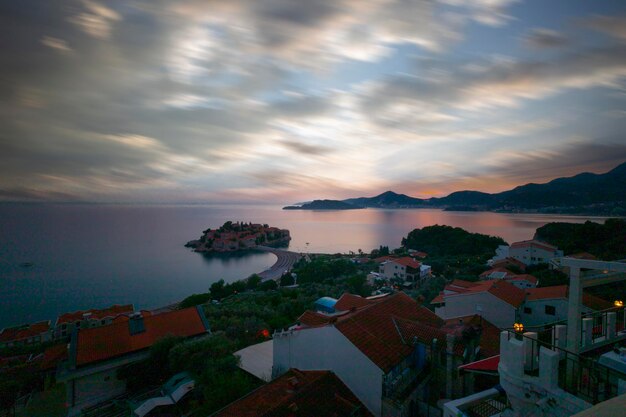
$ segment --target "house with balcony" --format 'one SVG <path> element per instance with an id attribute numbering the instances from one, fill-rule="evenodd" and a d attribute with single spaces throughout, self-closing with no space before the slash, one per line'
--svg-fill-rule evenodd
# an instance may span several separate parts
<path id="1" fill-rule="evenodd" d="M 101 309 L 92 309 L 67 313 L 58 316 L 54 326 L 53 333 L 55 339 L 64 339 L 69 337 L 75 329 L 81 329 L 92 328 L 111 324 L 116 317 L 121 316 L 128 316 L 134 312 L 134 308 L 132 304 L 127 305 L 113 305 L 109 307 Z"/>
<path id="2" fill-rule="evenodd" d="M 198 337 L 210 333 L 209 326 L 203 311 L 199 306 L 185 309 L 153 314 L 147 311 L 137 312 L 130 316 L 118 316 L 111 325 L 89 328 L 76 328 L 72 334 L 69 346 L 67 364 L 59 370 L 57 380 L 64 382 L 67 390 L 68 416 L 79 415 L 83 409 L 94 406 L 123 394 L 126 389 L 125 381 L 117 378 L 118 369 L 149 357 L 149 348 L 157 341 L 167 336 Z"/>
<path id="3" fill-rule="evenodd" d="M 447 394 L 454 395 L 459 385 L 452 370 L 466 361 L 475 359 L 479 351 L 480 329 L 480 318 L 472 317 L 465 321 L 461 318 L 446 322 L 405 294 L 400 292 L 385 296 L 370 298 L 364 298 L 345 293 L 334 305 L 334 312 L 307 311 L 300 316 L 297 324 L 286 330 L 275 332 L 273 340 L 273 377 L 279 376 L 291 368 L 303 370 L 331 370 L 345 384 L 374 416 L 410 416 L 428 412 L 434 402 Z"/>
<path id="4" fill-rule="evenodd" d="M 398 258 L 387 257 L 379 264 L 379 273 L 381 277 L 387 279 L 387 280 L 396 279 L 419 286 L 426 279 L 431 275 L 431 269 L 429 265 L 424 265 L 420 262 L 410 257 L 404 257 Z"/>
<path id="5" fill-rule="evenodd" d="M 562 257 L 564 253 L 556 247 L 545 242 L 534 240 L 526 240 L 511 244 L 508 251 L 508 256 L 521 262 L 528 266 L 543 263 L 549 263 L 552 259 Z"/>
<path id="6" fill-rule="evenodd" d="M 560 285 L 540 288 L 528 288 L 526 291 L 526 296 L 524 304 L 519 316 L 520 322 L 527 326 L 535 326 L 567 320 L 568 314 L 568 301 L 569 285 Z M 583 292 L 581 310 L 583 314 L 610 309 L 613 305 L 609 302 L 586 292 Z"/>
<path id="7" fill-rule="evenodd" d="M 480 315 L 488 321 L 500 328 L 511 328 L 519 316 L 518 310 L 525 300 L 525 291 L 502 279 L 472 282 L 460 280 L 456 280 L 445 286 L 444 290 L 430 302 L 435 306 L 435 313 L 444 320 L 476 314 Z"/>
<path id="8" fill-rule="evenodd" d="M 567 302 L 567 319 L 536 330 L 518 327 L 518 331 L 504 330 L 500 336 L 500 355 L 482 363 L 477 362 L 460 367 L 465 368 L 497 370 L 500 385 L 444 404 L 444 417 L 469 416 L 487 412 L 491 417 L 552 416 L 558 417 L 573 416 L 611 417 L 623 415 L 626 402 L 626 333 L 624 326 L 626 315 L 622 300 L 616 300 L 611 308 L 598 311 L 585 312 L 585 288 L 614 283 L 626 280 L 626 262 L 608 262 L 586 259 L 562 258 L 557 261 L 559 267 L 567 268 L 570 278 L 570 282 L 566 292 Z M 560 292 L 548 300 L 563 299 L 564 289 L 551 290 Z M 601 308 L 604 304 L 593 308 Z"/>

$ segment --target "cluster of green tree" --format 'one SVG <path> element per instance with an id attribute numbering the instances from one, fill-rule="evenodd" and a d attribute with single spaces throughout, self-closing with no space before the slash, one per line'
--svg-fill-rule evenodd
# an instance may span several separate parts
<path id="1" fill-rule="evenodd" d="M 507 244 L 502 238 L 475 233 L 471 233 L 461 228 L 442 225 L 434 225 L 411 231 L 406 238 L 402 238 L 402 244 L 405 248 L 420 250 L 426 252 L 432 256 L 475 256 L 488 255 L 492 256 L 497 246 Z"/>
<path id="2" fill-rule="evenodd" d="M 614 260 L 626 258 L 626 220 L 622 219 L 607 219 L 604 224 L 601 224 L 588 221 L 583 224 L 563 223 L 558 222 L 554 223 L 549 223 L 537 229 L 536 233 L 536 237 L 558 247 L 566 254 L 574 254 L 580 252 L 587 252 L 592 254 L 602 260 Z"/>
<path id="3" fill-rule="evenodd" d="M 538 287 L 546 287 L 567 284 L 569 284 L 569 276 L 566 274 L 558 270 L 550 268 L 549 264 L 545 263 L 533 265 L 526 267 L 525 273 L 535 276 L 538 280 Z M 508 268 L 515 273 L 522 273 L 511 269 L 515 268 Z"/>
<path id="4" fill-rule="evenodd" d="M 374 249 L 370 254 L 370 258 L 375 258 L 384 256 L 388 256 L 390 254 L 390 250 L 388 246 L 386 246 L 380 245 L 378 249 Z"/>
<path id="5" fill-rule="evenodd" d="M 40 375 L 38 367 L 36 363 L 26 363 L 8 368 L 0 371 L 0 415 L 10 415 L 17 399 L 21 396 L 33 391 L 42 389 L 43 381 Z"/>
<path id="6" fill-rule="evenodd" d="M 314 258 L 309 262 L 305 260 L 301 260 L 294 266 L 293 270 L 297 275 L 299 284 L 312 283 L 319 283 L 345 276 L 356 274 L 358 270 L 355 264 L 348 259 L 342 258 L 337 258 L 331 255 L 326 256 L 318 256 Z"/>
<path id="7" fill-rule="evenodd" d="M 166 380 L 175 374 L 184 371 L 189 372 L 196 381 L 196 389 L 194 393 L 195 403 L 192 407 L 197 415 L 208 415 L 244 395 L 260 385 L 260 381 L 242 371 L 238 367 L 238 359 L 231 353 L 236 349 L 234 343 L 222 333 L 214 333 L 213 335 L 191 340 L 185 340 L 175 337 L 165 337 L 151 347 L 149 359 L 132 364 L 118 370 L 118 378 L 125 379 L 129 392 L 144 390 L 146 386 L 163 384 Z"/>

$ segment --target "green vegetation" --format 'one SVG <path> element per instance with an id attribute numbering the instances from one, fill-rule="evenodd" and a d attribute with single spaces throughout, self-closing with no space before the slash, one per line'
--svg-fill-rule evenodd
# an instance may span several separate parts
<path id="1" fill-rule="evenodd" d="M 196 381 L 194 415 L 208 415 L 240 397 L 260 385 L 260 381 L 242 371 L 238 367 L 238 359 L 231 353 L 236 350 L 234 343 L 220 332 L 209 336 L 189 340 L 173 337 L 165 337 L 153 345 L 150 351 L 150 357 L 143 361 L 129 365 L 118 370 L 118 377 L 126 380 L 128 391 L 137 392 L 147 387 L 160 385 L 176 373 L 186 371 L 193 375 Z"/>
<path id="2" fill-rule="evenodd" d="M 414 249 L 426 252 L 430 255 L 435 257 L 450 256 L 476 256 L 487 255 L 492 256 L 497 246 L 507 244 L 502 238 L 475 233 L 470 233 L 461 228 L 442 225 L 434 225 L 411 231 L 406 238 L 402 238 L 402 245 L 408 249 Z"/>
<path id="3" fill-rule="evenodd" d="M 581 252 L 587 252 L 603 260 L 616 260 L 626 258 L 626 220 L 622 219 L 609 219 L 603 224 L 596 223 L 588 221 L 583 224 L 563 223 L 549 223 L 537 229 L 536 237 L 558 247 L 566 254 L 573 254 Z"/>

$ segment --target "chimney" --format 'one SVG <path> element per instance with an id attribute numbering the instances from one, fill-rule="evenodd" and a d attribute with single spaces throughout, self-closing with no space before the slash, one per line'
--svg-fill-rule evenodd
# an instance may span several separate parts
<path id="1" fill-rule="evenodd" d="M 129 317 L 129 330 L 131 335 L 133 335 L 145 332 L 144 319 L 140 312 L 133 312 Z"/>

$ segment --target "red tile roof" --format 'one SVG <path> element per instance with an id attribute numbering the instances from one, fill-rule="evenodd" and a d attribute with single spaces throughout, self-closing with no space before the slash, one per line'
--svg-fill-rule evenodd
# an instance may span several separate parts
<path id="1" fill-rule="evenodd" d="M 7 343 L 5 342 L 15 341 L 28 338 L 37 336 L 47 332 L 50 330 L 50 321 L 37 322 L 37 323 L 14 327 L 10 328 L 6 328 L 0 331 L 0 342 Z"/>
<path id="2" fill-rule="evenodd" d="M 560 286 L 555 286 L 536 288 L 532 288 L 526 289 L 527 301 L 546 299 L 566 299 L 568 292 L 568 285 L 558 285 Z"/>
<path id="3" fill-rule="evenodd" d="M 528 301 L 547 299 L 568 299 L 568 295 L 569 289 L 568 285 L 558 285 L 560 286 L 555 286 L 536 288 L 532 288 L 526 289 L 526 296 Z M 583 292 L 582 303 L 585 306 L 593 310 L 599 311 L 600 310 L 609 309 L 614 306 L 609 302 L 591 294 Z"/>
<path id="4" fill-rule="evenodd" d="M 544 250 L 553 252 L 557 250 L 557 247 L 551 245 L 545 242 L 540 241 L 536 240 L 528 240 L 524 241 L 516 242 L 512 244 L 511 244 L 510 248 L 536 247 Z"/>
<path id="5" fill-rule="evenodd" d="M 332 316 L 325 315 L 314 311 L 307 310 L 298 318 L 298 322 L 304 325 L 313 327 L 323 325 L 330 323 Z"/>
<path id="6" fill-rule="evenodd" d="M 504 280 L 497 279 L 475 282 L 471 282 L 459 280 L 455 280 L 450 284 L 445 287 L 445 290 L 455 292 L 451 294 L 443 294 L 443 301 L 437 298 L 437 302 L 441 302 L 445 301 L 448 297 L 452 297 L 464 294 L 478 293 L 487 292 L 515 307 L 519 307 L 524 300 L 525 296 L 524 290 L 518 288 Z"/>
<path id="7" fill-rule="evenodd" d="M 367 417 L 373 416 L 343 382 L 332 371 L 302 371 L 295 369 L 291 369 L 287 373 L 243 397 L 215 413 L 213 417 L 312 417 L 327 416 L 346 417 L 356 415 Z M 358 410 L 358 414 L 353 413 Z"/>
<path id="8" fill-rule="evenodd" d="M 48 348 L 44 351 L 42 363 L 41 361 L 40 365 L 40 369 L 45 370 L 49 370 L 57 368 L 58 363 L 66 359 L 68 354 L 67 345 L 66 343 L 58 345 L 52 346 Z"/>
<path id="9" fill-rule="evenodd" d="M 450 319 L 446 320 L 445 326 L 441 330 L 454 335 L 461 340 L 463 328 L 467 326 L 471 326 L 481 329 L 481 334 L 479 342 L 481 356 L 491 356 L 499 354 L 500 348 L 500 334 L 501 330 L 496 326 L 479 315 L 477 314 Z"/>
<path id="10" fill-rule="evenodd" d="M 489 277 L 493 274 L 496 273 L 504 273 L 506 278 L 507 277 L 512 277 L 516 275 L 516 274 L 512 272 L 505 268 L 497 267 L 498 268 L 493 268 L 480 274 L 480 278 L 484 278 Z"/>
<path id="11" fill-rule="evenodd" d="M 506 268 L 510 266 L 514 266 L 518 267 L 521 271 L 525 271 L 526 267 L 526 265 L 522 262 L 516 259 L 511 257 L 507 257 L 507 258 L 494 262 L 491 266 L 495 268 L 500 267 Z"/>
<path id="12" fill-rule="evenodd" d="M 130 321 L 122 321 L 105 326 L 79 330 L 76 342 L 76 365 L 79 366 L 116 357 L 148 348 L 158 340 L 169 335 L 187 337 L 199 335 L 209 331 L 205 326 L 205 319 L 199 308 L 192 307 L 186 309 L 167 312 L 142 318 L 145 331 L 131 335 L 129 328 Z"/>
<path id="13" fill-rule="evenodd" d="M 568 257 L 572 258 L 581 259 L 591 260 L 595 260 L 599 259 L 595 256 L 587 252 L 579 252 L 581 253 L 571 254 L 573 255 L 568 255 Z"/>
<path id="14" fill-rule="evenodd" d="M 412 269 L 419 269 L 421 265 L 421 263 L 417 261 L 410 257 L 401 257 L 403 258 L 390 259 L 387 261 L 396 263 Z"/>
<path id="15" fill-rule="evenodd" d="M 348 293 L 344 293 L 338 300 L 334 307 L 336 311 L 345 311 L 350 310 L 353 308 L 360 308 L 369 305 L 373 303 L 378 302 L 377 300 L 370 300 L 366 298 Z"/>
<path id="16" fill-rule="evenodd" d="M 128 314 L 133 312 L 134 308 L 132 304 L 128 305 L 113 305 L 104 309 L 92 309 L 67 313 L 60 315 L 57 320 L 57 325 L 64 323 L 71 323 L 77 321 L 83 320 L 84 314 L 90 314 L 89 318 L 91 319 L 100 320 L 107 317 L 115 317 L 121 314 Z"/>
<path id="17" fill-rule="evenodd" d="M 393 319 L 402 319 L 416 321 L 438 327 L 443 324 L 443 320 L 426 308 L 421 306 L 414 300 L 406 294 L 399 292 L 384 298 L 379 302 L 360 309 L 355 312 L 338 318 L 335 327 L 345 336 L 374 363 L 386 372 L 393 366 L 412 352 L 412 347 L 404 344 Z"/>
<path id="18" fill-rule="evenodd" d="M 508 278 L 504 278 L 508 281 L 519 281 L 523 280 L 527 281 L 536 285 L 538 283 L 538 279 L 534 276 L 529 274 L 519 274 L 521 275 L 516 275 Z"/>

